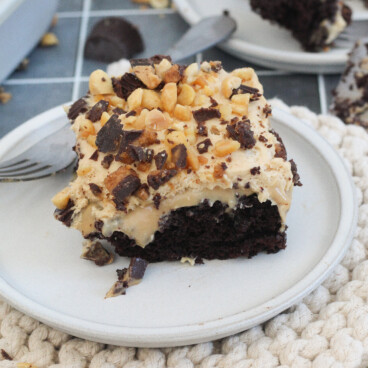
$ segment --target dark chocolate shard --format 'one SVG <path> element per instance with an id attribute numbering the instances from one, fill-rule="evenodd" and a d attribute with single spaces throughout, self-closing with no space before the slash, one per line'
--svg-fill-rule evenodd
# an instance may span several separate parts
<path id="1" fill-rule="evenodd" d="M 241 144 L 241 148 L 248 149 L 252 148 L 255 146 L 256 142 L 253 132 L 251 129 L 250 125 L 249 120 L 243 120 L 231 125 L 227 125 L 226 128 L 231 138 L 237 141 Z"/>
<path id="2" fill-rule="evenodd" d="M 128 197 L 131 195 L 140 188 L 141 184 L 140 179 L 135 175 L 128 175 L 122 180 L 121 181 L 112 191 L 113 196 L 119 201 L 123 201 Z"/>
<path id="3" fill-rule="evenodd" d="M 275 145 L 275 157 L 278 158 L 282 158 L 285 160 L 287 160 L 287 152 L 282 140 L 282 139 L 277 132 L 272 129 L 269 131 L 275 136 L 278 142 L 279 143 Z"/>
<path id="4" fill-rule="evenodd" d="M 212 97 L 210 96 L 211 105 L 208 107 L 213 108 L 218 106 L 218 102 Z"/>
<path id="5" fill-rule="evenodd" d="M 155 163 L 158 170 L 161 170 L 164 166 L 167 160 L 168 156 L 167 152 L 164 150 L 154 156 Z"/>
<path id="6" fill-rule="evenodd" d="M 68 227 L 70 227 L 72 222 L 72 218 L 74 213 L 74 202 L 71 200 L 69 200 L 67 205 L 65 209 L 61 210 L 60 209 L 56 209 L 54 213 L 55 218 L 63 223 Z"/>
<path id="7" fill-rule="evenodd" d="M 138 29 L 136 26 L 122 18 L 110 17 L 103 19 L 96 24 L 94 26 L 88 37 L 85 45 L 84 54 L 86 58 L 97 60 L 103 62 L 112 62 L 124 58 L 130 59 L 135 54 L 143 51 L 144 47 L 142 38 Z"/>
<path id="8" fill-rule="evenodd" d="M 135 161 L 138 161 L 142 163 L 148 163 L 152 162 L 153 156 L 154 151 L 151 149 L 145 149 L 139 146 L 129 145 L 128 148 L 127 152 L 130 157 Z"/>
<path id="9" fill-rule="evenodd" d="M 114 156 L 111 154 L 107 155 L 106 155 L 101 162 L 101 165 L 106 169 L 108 169 L 109 168 L 111 164 L 114 159 Z"/>
<path id="10" fill-rule="evenodd" d="M 153 66 L 153 63 L 151 59 L 149 58 L 141 58 L 139 59 L 133 59 L 129 60 L 132 68 L 139 66 Z"/>
<path id="11" fill-rule="evenodd" d="M 172 162 L 175 164 L 176 168 L 185 168 L 187 164 L 187 149 L 184 144 L 179 144 L 177 145 L 171 149 L 172 158 Z"/>
<path id="12" fill-rule="evenodd" d="M 204 124 L 200 124 L 198 127 L 198 135 L 207 137 L 208 135 L 208 129 Z"/>
<path id="13" fill-rule="evenodd" d="M 257 88 L 250 87 L 245 85 L 239 85 L 241 86 L 233 90 L 231 97 L 230 95 L 230 100 L 232 96 L 239 94 L 250 94 L 252 95 L 250 99 L 252 101 L 258 100 L 262 95 Z"/>
<path id="14" fill-rule="evenodd" d="M 91 160 L 96 161 L 98 160 L 98 150 L 95 150 L 94 152 L 90 157 Z"/>
<path id="15" fill-rule="evenodd" d="M 4 360 L 7 360 L 11 361 L 13 360 L 9 354 L 3 349 L 1 349 L 0 352 L 1 352 L 1 356 L 2 356 Z"/>
<path id="16" fill-rule="evenodd" d="M 272 114 L 272 109 L 270 105 L 266 104 L 264 108 L 263 109 L 263 113 L 264 113 L 266 118 Z"/>
<path id="17" fill-rule="evenodd" d="M 105 297 L 106 298 L 113 297 L 126 294 L 126 289 L 132 286 L 139 284 L 142 280 L 144 276 L 148 263 L 147 261 L 141 258 L 137 257 L 133 257 L 130 262 L 128 268 L 121 269 L 116 270 L 118 277 L 118 281 L 113 284 L 112 288 L 108 292 Z"/>
<path id="18" fill-rule="evenodd" d="M 154 205 L 156 209 L 159 209 L 161 200 L 161 195 L 158 193 L 156 193 L 153 198 Z"/>
<path id="19" fill-rule="evenodd" d="M 104 223 L 102 220 L 99 220 L 95 221 L 94 225 L 95 229 L 99 231 L 100 232 L 102 232 L 102 230 Z"/>
<path id="20" fill-rule="evenodd" d="M 216 109 L 202 108 L 194 111 L 193 110 L 193 115 L 197 123 L 199 123 L 199 124 L 211 119 L 215 118 L 219 118 L 222 116 L 221 115 L 220 111 Z"/>
<path id="21" fill-rule="evenodd" d="M 254 167 L 250 169 L 251 176 L 252 175 L 259 175 L 260 173 L 260 168 L 261 170 L 260 166 L 256 166 L 258 167 Z"/>
<path id="22" fill-rule="evenodd" d="M 223 67 L 222 68 L 222 63 L 219 61 L 212 61 L 214 62 L 210 62 L 211 68 L 212 71 L 218 73 Z"/>
<path id="23" fill-rule="evenodd" d="M 117 107 L 112 110 L 114 114 L 120 115 L 125 114 L 126 114 L 126 111 L 118 107 Z"/>
<path id="24" fill-rule="evenodd" d="M 118 117 L 115 113 L 106 123 L 100 130 L 97 135 L 96 144 L 100 152 L 104 152 L 104 153 L 116 151 L 119 145 L 121 139 L 122 131 L 122 126 Z"/>
<path id="25" fill-rule="evenodd" d="M 90 187 L 92 193 L 96 196 L 97 196 L 102 193 L 102 190 L 97 184 L 93 183 L 89 183 L 89 187 Z"/>
<path id="26" fill-rule="evenodd" d="M 93 261 L 96 265 L 101 266 L 107 265 L 112 263 L 114 259 L 114 256 L 105 249 L 100 242 L 92 242 L 88 241 L 84 246 L 82 251 L 81 258 Z"/>
<path id="27" fill-rule="evenodd" d="M 118 97 L 122 98 L 126 100 L 130 95 L 134 91 L 139 88 L 146 88 L 146 87 L 134 74 L 130 73 L 125 73 L 120 79 L 114 78 L 112 79 L 113 85 L 114 90 Z"/>
<path id="28" fill-rule="evenodd" d="M 87 107 L 87 102 L 82 98 L 73 103 L 73 104 L 70 108 L 67 116 L 70 120 L 74 120 L 81 114 L 86 112 L 88 108 Z"/>
<path id="29" fill-rule="evenodd" d="M 122 137 L 119 146 L 118 152 L 115 158 L 118 162 L 122 160 L 122 154 L 128 150 L 129 145 L 139 138 L 142 134 L 144 130 L 122 130 Z"/>
<path id="30" fill-rule="evenodd" d="M 208 149 L 212 144 L 211 140 L 208 138 L 203 141 L 199 142 L 197 145 L 197 149 L 200 154 L 202 154 L 208 152 Z"/>
<path id="31" fill-rule="evenodd" d="M 101 119 L 102 113 L 107 111 L 109 103 L 110 102 L 103 100 L 101 100 L 97 102 L 87 114 L 86 117 L 93 122 L 96 122 Z"/>
<path id="32" fill-rule="evenodd" d="M 163 59 L 167 59 L 170 62 L 172 62 L 172 60 L 170 56 L 169 55 L 165 55 L 157 54 L 159 55 L 155 55 L 150 58 L 152 62 L 152 64 L 159 64 Z"/>
<path id="33" fill-rule="evenodd" d="M 291 165 L 291 169 L 293 176 L 293 182 L 295 186 L 301 186 L 303 185 L 300 180 L 300 176 L 297 171 L 297 167 L 293 159 L 289 160 L 289 161 Z"/>
<path id="34" fill-rule="evenodd" d="M 166 183 L 173 177 L 177 174 L 177 170 L 173 169 L 164 169 L 166 170 L 161 170 L 155 171 L 148 175 L 147 180 L 149 186 L 156 190 L 162 185 Z"/>

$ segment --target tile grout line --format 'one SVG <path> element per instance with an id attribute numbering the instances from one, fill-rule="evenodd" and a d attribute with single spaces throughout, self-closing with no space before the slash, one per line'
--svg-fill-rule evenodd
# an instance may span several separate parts
<path id="1" fill-rule="evenodd" d="M 326 90 L 324 78 L 322 74 L 318 74 L 318 86 L 320 105 L 322 115 L 323 114 L 327 114 L 328 112 L 327 100 L 326 95 Z"/>
<path id="2" fill-rule="evenodd" d="M 82 75 L 83 58 L 84 46 L 87 34 L 87 28 L 89 17 L 89 13 L 91 4 L 91 0 L 83 0 L 83 9 L 80 28 L 77 56 L 75 67 L 74 83 L 72 95 L 72 100 L 75 101 L 79 96 L 80 83 Z"/>
<path id="3" fill-rule="evenodd" d="M 167 9 L 149 9 L 145 10 L 135 9 L 123 9 L 101 10 L 89 10 L 89 16 L 92 17 L 120 16 L 141 15 L 166 15 L 175 14 L 178 12 L 174 9 L 169 8 Z M 60 18 L 76 18 L 83 17 L 83 11 L 66 11 L 64 12 L 58 12 L 57 15 Z"/>

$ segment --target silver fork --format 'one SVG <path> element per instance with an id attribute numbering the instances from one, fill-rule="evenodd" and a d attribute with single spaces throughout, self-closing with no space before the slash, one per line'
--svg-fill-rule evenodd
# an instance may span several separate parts
<path id="1" fill-rule="evenodd" d="M 358 39 L 368 36 L 368 20 L 355 20 L 342 32 L 334 42 L 334 47 L 339 48 L 348 49 L 350 50 Z"/>
<path id="2" fill-rule="evenodd" d="M 67 124 L 57 131 L 39 141 L 30 148 L 21 154 L 10 160 L 0 162 L 0 182 L 18 181 L 22 181 L 38 179 L 52 175 L 70 166 L 76 160 L 76 155 L 71 149 L 75 141 L 74 135 L 71 134 L 70 125 Z M 171 55 L 174 61 L 180 60 L 186 58 L 204 50 L 228 38 L 236 30 L 236 23 L 234 19 L 227 15 L 222 15 L 205 18 L 190 28 L 176 44 L 164 54 Z"/>

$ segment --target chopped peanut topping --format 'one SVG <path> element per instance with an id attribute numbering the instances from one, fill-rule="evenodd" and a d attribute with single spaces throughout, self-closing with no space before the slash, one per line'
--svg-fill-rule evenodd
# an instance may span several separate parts
<path id="1" fill-rule="evenodd" d="M 139 88 L 137 89 L 131 93 L 127 100 L 129 110 L 134 110 L 141 106 L 142 102 L 143 93 L 143 89 L 141 88 Z"/>
<path id="2" fill-rule="evenodd" d="M 240 148 L 240 143 L 236 141 L 232 140 L 221 140 L 217 142 L 216 142 L 214 147 L 213 152 L 217 157 L 223 157 L 228 155 L 236 151 Z"/>
<path id="3" fill-rule="evenodd" d="M 193 102 L 195 98 L 195 92 L 193 88 L 187 84 L 183 84 L 181 88 L 181 91 L 178 97 L 178 98 L 177 102 L 182 105 L 191 105 Z"/>
<path id="4" fill-rule="evenodd" d="M 145 90 L 147 89 L 143 90 L 142 103 L 142 107 L 146 108 L 150 110 L 154 109 L 161 108 L 161 100 L 160 95 L 158 92 L 150 90 Z"/>
<path id="5" fill-rule="evenodd" d="M 221 91 L 223 95 L 227 98 L 230 98 L 233 92 L 233 89 L 239 88 L 239 87 L 241 84 L 241 80 L 239 77 L 233 76 L 230 75 L 223 80 L 221 87 Z"/>
<path id="6" fill-rule="evenodd" d="M 101 126 L 105 125 L 106 123 L 110 118 L 110 117 L 109 113 L 105 112 L 103 112 L 100 120 L 101 124 Z"/>
<path id="7" fill-rule="evenodd" d="M 168 112 L 172 112 L 174 110 L 177 100 L 177 87 L 176 83 L 167 83 L 162 90 L 161 97 L 162 106 L 164 110 Z"/>
<path id="8" fill-rule="evenodd" d="M 192 116 L 192 113 L 190 108 L 189 107 L 178 104 L 175 106 L 174 113 L 173 113 L 175 118 L 182 121 L 187 121 L 191 120 Z"/>
<path id="9" fill-rule="evenodd" d="M 66 187 L 58 193 L 52 198 L 52 202 L 58 209 L 62 210 L 66 208 L 68 203 L 70 199 L 70 188 L 68 187 Z"/>
<path id="10" fill-rule="evenodd" d="M 133 68 L 133 71 L 137 77 L 138 78 L 150 89 L 154 89 L 160 84 L 162 80 L 156 75 L 154 70 L 152 66 L 137 66 Z"/>
<path id="11" fill-rule="evenodd" d="M 95 129 L 92 122 L 91 121 L 87 119 L 83 119 L 79 124 L 79 135 L 84 138 L 86 138 L 90 135 L 93 134 L 91 135 L 95 134 Z"/>
<path id="12" fill-rule="evenodd" d="M 147 113 L 145 124 L 148 129 L 156 131 L 160 131 L 168 128 L 169 126 L 169 122 L 166 118 L 164 114 L 160 111 L 156 109 L 153 110 Z"/>
<path id="13" fill-rule="evenodd" d="M 114 92 L 111 79 L 106 72 L 105 72 L 101 70 L 96 70 L 90 75 L 89 84 L 89 88 L 91 95 L 106 94 L 113 94 Z"/>

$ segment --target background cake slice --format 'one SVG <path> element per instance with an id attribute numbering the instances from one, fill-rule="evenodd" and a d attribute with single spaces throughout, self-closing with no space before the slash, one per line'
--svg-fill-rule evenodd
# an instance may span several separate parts
<path id="1" fill-rule="evenodd" d="M 77 137 L 76 151 L 79 158 L 76 178 L 52 200 L 57 208 L 54 216 L 65 224 L 79 230 L 87 240 L 106 239 L 114 245 L 117 253 L 123 256 L 138 257 L 147 261 L 179 260 L 186 257 L 194 259 L 224 259 L 242 256 L 250 257 L 262 251 L 273 253 L 286 247 L 286 215 L 290 207 L 293 187 L 300 184 L 295 163 L 287 160 L 286 150 L 281 138 L 270 126 L 269 117 L 271 110 L 263 95 L 263 89 L 252 68 L 237 69 L 228 74 L 218 62 L 194 63 L 186 67 L 171 63 L 170 57 L 156 56 L 149 59 L 132 60 L 131 72 L 111 79 L 101 69 L 92 73 L 89 82 L 89 94 L 76 102 L 68 109 L 68 116 Z"/>
<path id="2" fill-rule="evenodd" d="M 351 9 L 339 0 L 308 0 L 304 1 L 284 0 L 250 0 L 252 9 L 265 19 L 272 21 L 291 31 L 293 35 L 301 44 L 306 51 L 321 51 L 332 44 L 333 42 L 351 21 Z"/>

